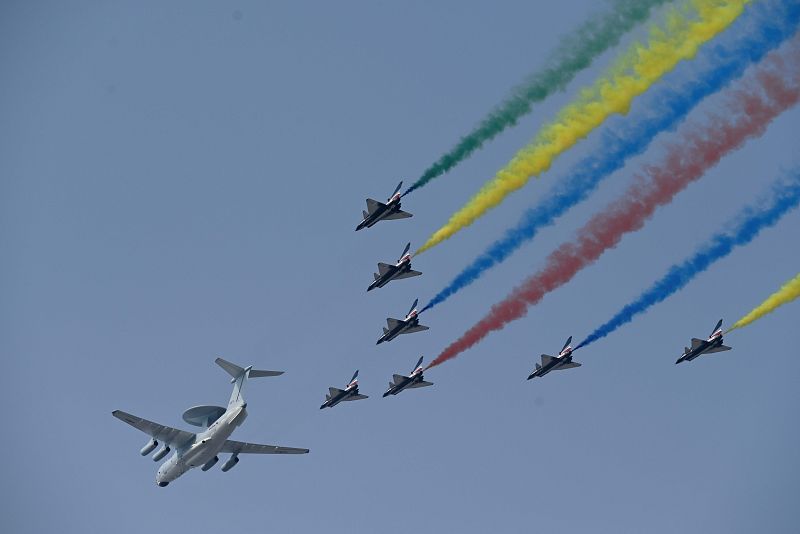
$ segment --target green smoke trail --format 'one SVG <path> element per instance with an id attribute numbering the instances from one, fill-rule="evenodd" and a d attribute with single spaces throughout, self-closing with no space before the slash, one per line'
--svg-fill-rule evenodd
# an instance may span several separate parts
<path id="1" fill-rule="evenodd" d="M 618 43 L 621 37 L 635 26 L 648 18 L 652 9 L 663 4 L 669 0 L 611 0 L 611 10 L 586 22 L 573 33 L 562 41 L 543 70 L 532 75 L 512 92 L 508 98 L 492 111 L 469 133 L 460 140 L 457 145 L 443 155 L 422 174 L 420 178 L 402 194 L 407 194 L 450 170 L 507 128 L 515 125 L 519 119 L 530 112 L 533 104 L 541 101 L 553 93 L 564 89 L 578 72 L 590 66 L 594 59 Z"/>

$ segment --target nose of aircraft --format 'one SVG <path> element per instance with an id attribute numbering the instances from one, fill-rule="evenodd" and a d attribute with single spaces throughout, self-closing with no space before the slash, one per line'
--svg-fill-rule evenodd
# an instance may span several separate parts
<path id="1" fill-rule="evenodd" d="M 170 483 L 165 481 L 164 481 L 161 481 L 157 482 L 157 484 L 159 487 L 165 487 Z"/>

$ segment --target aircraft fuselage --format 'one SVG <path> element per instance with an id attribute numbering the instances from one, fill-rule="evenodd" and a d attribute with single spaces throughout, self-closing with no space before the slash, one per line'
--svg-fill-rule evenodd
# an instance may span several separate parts
<path id="1" fill-rule="evenodd" d="M 401 206 L 399 199 L 393 200 L 386 204 L 378 208 L 363 219 L 363 221 L 357 226 L 356 231 L 366 228 L 370 228 L 375 224 L 386 217 L 400 210 Z"/>
<path id="2" fill-rule="evenodd" d="M 334 407 L 345 400 L 350 397 L 358 394 L 358 388 L 353 388 L 349 390 L 346 390 L 342 393 L 328 399 L 320 406 L 320 410 L 327 407 L 330 408 Z"/>
<path id="3" fill-rule="evenodd" d="M 401 392 L 408 387 L 415 383 L 420 382 L 424 380 L 422 373 L 418 373 L 418 374 L 408 377 L 400 383 L 396 384 L 391 387 L 385 392 L 383 396 L 385 397 L 389 395 L 396 395 Z"/>
<path id="4" fill-rule="evenodd" d="M 379 344 L 383 342 L 389 342 L 408 329 L 419 325 L 419 319 L 417 315 L 415 317 L 401 321 L 401 324 L 396 326 L 392 329 L 382 335 L 379 339 L 376 344 Z"/>
<path id="5" fill-rule="evenodd" d="M 692 361 L 709 350 L 723 345 L 723 340 L 722 336 L 718 336 L 710 341 L 706 340 L 699 346 L 682 355 L 676 362 L 676 364 L 685 361 Z"/>
<path id="6" fill-rule="evenodd" d="M 529 378 L 542 377 L 546 375 L 551 371 L 555 369 L 564 364 L 571 363 L 572 359 L 572 353 L 568 354 L 570 355 L 558 357 L 554 359 L 549 363 L 534 371 Z"/>
<path id="7" fill-rule="evenodd" d="M 410 261 L 403 261 L 400 265 L 396 265 L 377 279 L 368 287 L 367 292 L 375 288 L 381 288 L 398 276 L 411 270 L 411 266 Z"/>
<path id="8" fill-rule="evenodd" d="M 160 466 L 156 476 L 156 481 L 158 485 L 163 487 L 194 467 L 202 466 L 219 454 L 226 441 L 237 427 L 241 425 L 247 416 L 246 404 L 240 404 L 228 409 L 220 418 L 215 421 L 204 431 L 195 435 L 194 440 L 177 448 L 173 454 Z"/>

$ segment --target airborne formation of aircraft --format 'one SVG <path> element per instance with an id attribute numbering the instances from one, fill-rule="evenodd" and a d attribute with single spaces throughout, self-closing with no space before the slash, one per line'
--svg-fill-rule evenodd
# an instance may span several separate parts
<path id="1" fill-rule="evenodd" d="M 196 406 L 184 412 L 183 419 L 189 424 L 203 428 L 202 432 L 194 433 L 158 424 L 120 410 L 113 411 L 112 415 L 148 435 L 150 439 L 139 452 L 145 457 L 163 442 L 163 447 L 153 455 L 153 461 L 159 461 L 173 450 L 172 456 L 161 465 L 157 472 L 156 480 L 157 486 L 164 487 L 191 469 L 197 467 L 206 472 L 219 461 L 219 454 L 230 453 L 230 457 L 223 464 L 221 470 L 226 473 L 238 463 L 240 454 L 306 454 L 310 449 L 241 442 L 227 439 L 235 429 L 242 424 L 247 416 L 246 405 L 242 393 L 245 384 L 249 378 L 277 376 L 284 372 L 253 370 L 251 366 L 243 368 L 218 357 L 215 362 L 232 376 L 233 390 L 226 409 L 220 406 Z"/>
<path id="2" fill-rule="evenodd" d="M 157 469 L 156 485 L 164 487 L 191 469 L 197 467 L 206 472 L 218 462 L 220 454 L 231 454 L 220 469 L 225 473 L 239 463 L 239 454 L 306 454 L 309 449 L 241 442 L 228 439 L 236 428 L 242 424 L 247 415 L 247 405 L 242 396 L 244 385 L 251 378 L 283 375 L 280 371 L 253 370 L 251 366 L 244 368 L 218 357 L 215 362 L 231 375 L 234 386 L 227 407 L 202 405 L 187 409 L 183 415 L 184 422 L 203 429 L 195 433 L 161 425 L 120 410 L 113 411 L 112 415 L 148 435 L 149 439 L 140 452 L 144 457 L 163 445 L 152 455 L 153 461 L 160 461 L 171 452 L 174 453 Z M 411 217 L 410 213 L 401 210 L 401 181 L 385 204 L 368 198 L 368 210 L 363 212 L 363 219 L 355 230 L 371 227 L 381 220 L 392 220 Z M 411 269 L 410 242 L 394 264 L 378 263 L 378 271 L 366 291 L 383 287 L 391 281 L 419 276 L 423 273 Z M 415 299 L 404 319 L 387 318 L 387 324 L 376 344 L 390 341 L 400 335 L 428 330 L 429 326 L 419 325 L 418 299 Z M 552 371 L 578 367 L 582 364 L 574 361 L 571 335 L 556 357 L 544 353 L 527 379 L 543 377 Z M 701 355 L 730 350 L 723 342 L 722 320 L 719 320 L 707 340 L 694 338 L 676 363 L 693 360 Z M 409 375 L 394 374 L 383 396 L 396 395 L 406 390 L 434 385 L 424 378 L 421 356 Z M 341 402 L 368 399 L 359 390 L 357 369 L 343 390 L 331 386 L 320 409 L 336 407 Z"/>
<path id="3" fill-rule="evenodd" d="M 720 319 L 712 331 L 709 337 L 705 340 L 694 338 L 691 341 L 691 347 L 685 347 L 684 352 L 681 356 L 675 363 L 678 364 L 684 361 L 691 361 L 703 354 L 712 354 L 718 352 L 731 350 L 731 347 L 723 345 L 722 319 Z"/>
<path id="4" fill-rule="evenodd" d="M 390 341 L 399 335 L 413 333 L 427 330 L 430 328 L 419 324 L 418 311 L 416 308 L 419 299 L 415 299 L 408 313 L 403 320 L 391 318 L 387 318 L 387 323 L 388 327 L 383 327 L 383 335 L 377 340 L 376 344 Z"/>

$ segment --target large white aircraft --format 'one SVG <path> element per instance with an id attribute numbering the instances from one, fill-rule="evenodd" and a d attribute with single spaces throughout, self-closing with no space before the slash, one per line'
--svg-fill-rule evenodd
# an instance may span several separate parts
<path id="1" fill-rule="evenodd" d="M 183 413 L 183 420 L 190 424 L 206 428 L 202 432 L 193 433 L 158 424 L 119 410 L 112 411 L 112 415 L 150 436 L 150 440 L 140 451 L 143 456 L 149 454 L 162 442 L 164 446 L 153 455 L 153 461 L 159 461 L 174 449 L 174 454 L 159 467 L 156 477 L 157 486 L 164 487 L 192 468 L 199 467 L 206 472 L 218 462 L 220 453 L 231 453 L 230 457 L 222 466 L 222 471 L 227 472 L 239 462 L 238 455 L 245 453 L 268 454 L 306 454 L 309 449 L 247 443 L 227 439 L 237 427 L 242 424 L 247 415 L 246 408 L 247 404 L 242 397 L 242 391 L 248 378 L 282 375 L 283 371 L 266 371 L 240 367 L 219 357 L 215 362 L 232 376 L 233 390 L 227 408 L 216 406 L 196 406 Z"/>

